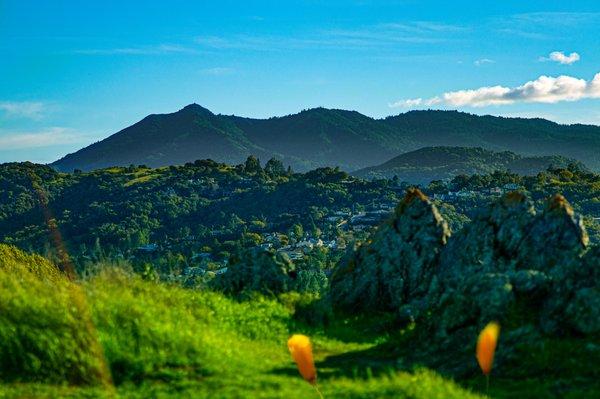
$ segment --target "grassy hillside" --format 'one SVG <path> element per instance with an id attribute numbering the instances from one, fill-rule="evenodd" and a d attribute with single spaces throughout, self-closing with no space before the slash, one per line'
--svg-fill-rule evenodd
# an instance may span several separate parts
<path id="1" fill-rule="evenodd" d="M 0 244 L 0 380 L 0 396 L 5 397 L 134 397 L 304 398 L 317 397 L 312 388 L 299 377 L 284 344 L 292 331 L 308 331 L 307 327 L 294 321 L 292 300 L 288 305 L 258 297 L 241 303 L 217 293 L 189 290 L 143 280 L 118 269 L 105 268 L 80 282 L 69 282 L 47 261 Z M 368 370 L 369 359 L 354 355 L 377 344 L 375 338 L 367 339 L 356 331 L 352 339 L 332 337 L 322 333 L 314 334 L 314 343 L 321 390 L 326 397 L 363 398 L 474 398 L 478 396 L 424 368 L 414 372 Z M 350 355 L 347 361 L 331 361 L 340 355 Z"/>
<path id="2" fill-rule="evenodd" d="M 400 180 L 418 184 L 427 184 L 433 180 L 449 179 L 459 175 L 489 174 L 498 171 L 508 171 L 521 175 L 530 176 L 535 175 L 551 167 L 557 168 L 566 166 L 570 164 L 579 164 L 574 160 L 559 156 L 547 156 L 525 157 L 508 151 L 496 152 L 477 147 L 427 147 L 399 155 L 382 164 L 356 171 L 354 175 L 365 178 L 390 178 L 397 176 Z M 581 168 L 586 168 L 579 163 Z"/>
<path id="3" fill-rule="evenodd" d="M 51 264 L 40 257 L 27 255 L 11 247 L 0 244 L 0 396 L 8 398 L 103 397 L 143 398 L 154 397 L 235 398 L 318 398 L 316 391 L 300 378 L 284 344 L 291 333 L 302 332 L 312 337 L 320 388 L 325 398 L 482 398 L 485 385 L 482 376 L 472 375 L 455 382 L 423 366 L 443 362 L 442 358 L 419 357 L 414 351 L 418 328 L 394 329 L 390 317 L 374 314 L 369 317 L 339 316 L 325 326 L 304 323 L 317 308 L 294 294 L 287 294 L 276 300 L 256 296 L 240 301 L 215 292 L 182 289 L 175 286 L 141 279 L 119 267 L 104 265 L 80 281 L 70 282 Z M 590 367 L 597 351 L 577 340 L 546 340 L 543 345 L 528 349 L 525 343 L 518 353 L 500 353 L 501 357 L 509 356 L 512 361 L 503 363 L 493 376 L 489 394 L 495 398 L 591 397 L 598 392 L 588 378 L 596 373 Z"/>
<path id="4" fill-rule="evenodd" d="M 350 171 L 375 165 L 398 154 L 429 146 L 452 146 L 479 147 L 496 151 L 511 151 L 526 155 L 560 155 L 579 160 L 596 170 L 600 169 L 600 162 L 596 155 L 600 149 L 600 127 L 581 125 L 560 125 L 546 120 L 479 116 L 454 111 L 414 111 L 383 119 L 374 119 L 354 111 L 320 108 L 306 110 L 296 114 L 266 119 L 256 119 L 233 116 L 216 115 L 195 103 L 171 114 L 151 115 L 107 138 L 56 161 L 52 165 L 59 170 L 70 172 L 76 169 L 89 170 L 113 166 L 146 165 L 154 167 L 181 164 L 199 159 L 213 159 L 220 162 L 241 163 L 249 154 L 265 158 L 277 157 L 297 170 L 303 171 L 322 166 L 337 166 Z"/>

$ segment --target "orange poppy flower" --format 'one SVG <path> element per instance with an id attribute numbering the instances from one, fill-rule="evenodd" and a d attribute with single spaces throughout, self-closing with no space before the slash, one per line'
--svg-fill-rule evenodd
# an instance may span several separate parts
<path id="1" fill-rule="evenodd" d="M 312 348 L 310 340 L 307 336 L 298 334 L 296 334 L 288 339 L 288 348 L 295 362 L 302 377 L 308 382 L 313 385 L 316 385 L 317 376 L 312 353 Z"/>
<path id="2" fill-rule="evenodd" d="M 477 343 L 476 354 L 477 360 L 484 375 L 489 375 L 491 371 L 493 364 L 496 347 L 500 330 L 500 325 L 496 322 L 491 322 L 483 329 L 479 335 Z"/>

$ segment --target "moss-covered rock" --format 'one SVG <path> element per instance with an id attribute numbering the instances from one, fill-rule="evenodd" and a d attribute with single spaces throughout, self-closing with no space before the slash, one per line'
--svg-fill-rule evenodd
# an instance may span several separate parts
<path id="1" fill-rule="evenodd" d="M 588 237 L 580 217 L 573 210 L 564 197 L 557 195 L 550 198 L 542 211 L 537 213 L 531 201 L 521 192 L 509 193 L 480 211 L 462 230 L 450 237 L 445 224 L 432 204 L 419 191 L 411 191 L 399 206 L 393 218 L 384 224 L 337 269 L 332 282 L 332 296 L 337 307 L 368 310 L 373 309 L 394 312 L 405 322 L 417 321 L 416 339 L 411 343 L 419 362 L 425 359 L 437 359 L 435 366 L 455 374 L 474 372 L 478 366 L 473 360 L 473 343 L 480 329 L 494 319 L 504 326 L 502 337 L 503 350 L 497 361 L 511 361 L 518 348 L 533 346 L 546 337 L 595 337 L 600 331 L 600 248 L 588 249 Z"/>
<path id="2" fill-rule="evenodd" d="M 279 294 L 294 289 L 296 274 L 296 270 L 294 265 L 288 257 L 272 250 L 268 251 L 260 249 L 251 249 L 243 252 L 244 253 L 234 255 L 230 258 L 227 272 L 218 276 L 215 280 L 213 286 L 228 293 L 235 294 L 239 294 L 243 292 L 259 292 L 263 294 Z"/>
<path id="3" fill-rule="evenodd" d="M 442 254 L 438 290 L 431 295 L 440 299 L 434 307 L 439 316 L 436 333 L 443 336 L 459 327 L 461 321 L 466 325 L 482 325 L 491 320 L 506 321 L 511 305 L 516 301 L 529 303 L 529 311 L 536 315 L 536 325 L 547 333 L 567 332 L 579 324 L 565 315 L 569 302 L 575 298 L 577 292 L 591 283 L 582 275 L 582 256 L 589 241 L 580 217 L 576 216 L 567 201 L 560 195 L 550 198 L 542 211 L 537 215 L 530 201 L 522 194 L 515 192 L 507 195 L 481 212 L 473 221 L 451 239 Z M 593 303 L 593 299 L 578 293 L 577 298 L 586 303 Z"/>
<path id="4" fill-rule="evenodd" d="M 411 189 L 397 207 L 391 219 L 378 228 L 370 238 L 342 261 L 333 274 L 331 284 L 333 303 L 340 308 L 351 309 L 399 311 L 413 318 L 424 306 L 424 302 L 432 279 L 438 266 L 438 257 L 450 234 L 450 230 L 433 203 L 417 189 Z"/>

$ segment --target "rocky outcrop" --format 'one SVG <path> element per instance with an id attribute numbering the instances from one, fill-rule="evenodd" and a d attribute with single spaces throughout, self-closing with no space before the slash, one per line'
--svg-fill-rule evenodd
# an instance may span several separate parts
<path id="1" fill-rule="evenodd" d="M 600 333 L 600 247 L 594 247 L 584 255 L 580 263 L 562 273 L 557 273 L 554 278 L 556 290 L 552 292 L 552 299 L 546 306 L 546 312 L 554 315 L 571 329 L 581 334 Z M 555 327 L 554 323 L 549 327 Z"/>
<path id="2" fill-rule="evenodd" d="M 396 209 L 391 219 L 378 228 L 369 240 L 347 254 L 333 274 L 331 282 L 331 290 L 333 302 L 338 308 L 353 309 L 361 309 L 369 311 L 384 310 L 401 310 L 411 317 L 425 306 L 425 300 L 432 277 L 436 274 L 440 252 L 450 235 L 449 228 L 431 201 L 417 189 L 410 189 Z"/>
<path id="3" fill-rule="evenodd" d="M 582 222 L 564 197 L 557 195 L 550 198 L 541 211 L 536 212 L 533 204 L 523 193 L 513 192 L 484 208 L 457 233 L 450 237 L 446 225 L 433 205 L 417 190 L 409 192 L 398 208 L 393 219 L 379 228 L 368 241 L 347 257 L 337 270 L 331 288 L 335 306 L 353 309 L 377 309 L 395 312 L 399 322 L 417 321 L 416 337 L 412 342 L 415 361 L 458 375 L 475 371 L 472 343 L 482 327 L 494 319 L 503 326 L 502 348 L 497 362 L 514 361 L 530 348 L 543 346 L 544 337 L 555 336 L 597 337 L 600 332 L 600 247 L 588 248 L 588 236 Z M 431 359 L 443 359 L 434 364 L 427 364 Z"/>
<path id="4" fill-rule="evenodd" d="M 214 287 L 230 294 L 240 294 L 246 292 L 259 292 L 266 295 L 278 294 L 295 289 L 296 270 L 294 265 L 287 256 L 281 254 L 274 251 L 267 251 L 260 249 L 250 249 L 240 253 L 236 253 L 230 257 L 227 272 L 217 276 L 212 283 Z"/>
<path id="5" fill-rule="evenodd" d="M 545 333 L 567 332 L 581 330 L 573 320 L 565 316 L 570 303 L 574 298 L 587 302 L 594 302 L 588 295 L 579 292 L 589 282 L 581 276 L 583 261 L 581 257 L 588 243 L 588 237 L 580 218 L 576 216 L 567 201 L 560 195 L 551 198 L 542 212 L 537 215 L 530 201 L 521 193 L 511 193 L 481 212 L 476 218 L 452 239 L 442 253 L 438 285 L 433 287 L 430 297 L 437 316 L 435 333 L 444 336 L 464 327 L 478 327 L 492 320 L 506 321 L 517 307 L 520 312 L 529 312 L 528 318 Z"/>
<path id="6" fill-rule="evenodd" d="M 433 333 L 443 339 L 462 329 L 476 329 L 492 320 L 506 321 L 513 317 L 524 319 L 536 329 L 545 334 L 587 334 L 600 332 L 600 278 L 600 249 L 594 248 L 586 252 L 589 240 L 581 218 L 577 216 L 564 197 L 557 195 L 549 199 L 541 212 L 536 213 L 532 202 L 522 193 L 512 192 L 485 208 L 459 232 L 450 238 L 449 229 L 434 205 L 417 189 L 409 191 L 397 208 L 392 218 L 377 229 L 368 241 L 349 252 L 335 271 L 331 283 L 331 294 L 334 306 L 343 309 L 392 311 L 405 321 L 418 319 L 426 313 L 436 315 L 422 324 L 435 323 Z"/>
<path id="7" fill-rule="evenodd" d="M 573 267 L 572 263 L 577 261 L 589 243 L 589 239 L 581 217 L 575 215 L 573 209 L 563 196 L 557 195 L 549 199 L 543 211 L 535 217 L 532 223 L 528 225 L 525 232 L 526 236 L 519 248 L 516 261 L 518 267 L 522 269 L 532 269 L 542 271 L 554 277 L 558 278 Z"/>
<path id="8" fill-rule="evenodd" d="M 479 273 L 490 273 L 514 268 L 515 259 L 521 245 L 527 233 L 527 226 L 533 222 L 535 215 L 533 204 L 521 193 L 514 192 L 507 195 L 497 202 L 492 204 L 488 208 L 481 210 L 477 216 L 450 240 L 442 255 L 440 267 L 440 276 L 448 286 L 461 285 L 463 277 Z"/>

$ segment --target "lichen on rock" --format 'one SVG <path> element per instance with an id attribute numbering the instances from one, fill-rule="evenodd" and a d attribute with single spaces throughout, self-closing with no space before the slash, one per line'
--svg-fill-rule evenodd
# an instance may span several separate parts
<path id="1" fill-rule="evenodd" d="M 433 204 L 418 190 L 408 192 L 390 220 L 378 228 L 368 241 L 347 254 L 332 277 L 331 292 L 334 305 L 340 308 L 368 311 L 378 310 L 395 313 L 397 322 L 416 321 L 418 338 L 414 341 L 416 346 L 426 343 L 414 351 L 423 359 L 443 358 L 443 364 L 432 365 L 455 374 L 475 372 L 472 356 L 472 341 L 482 327 L 494 319 L 506 327 L 503 331 L 503 351 L 499 361 L 507 360 L 525 346 L 540 343 L 545 336 L 597 336 L 600 330 L 600 247 L 588 248 L 589 239 L 581 219 L 561 194 L 550 197 L 540 212 L 536 212 L 532 201 L 520 192 L 509 193 L 483 209 L 452 238 L 446 224 Z"/>
<path id="2" fill-rule="evenodd" d="M 331 294 L 334 306 L 340 309 L 393 312 L 403 321 L 417 321 L 441 342 L 453 336 L 469 335 L 490 321 L 511 322 L 517 319 L 542 334 L 587 334 L 600 332 L 600 248 L 588 249 L 588 236 L 582 221 L 563 196 L 556 195 L 548 199 L 544 208 L 536 213 L 532 201 L 520 192 L 509 193 L 480 211 L 461 231 L 451 237 L 447 225 L 435 207 L 420 191 L 413 189 L 402 200 L 392 218 L 378 228 L 367 241 L 349 252 L 334 272 L 331 283 Z"/>
<path id="3" fill-rule="evenodd" d="M 397 207 L 392 217 L 375 231 L 370 238 L 342 260 L 332 276 L 331 289 L 334 305 L 340 308 L 353 309 L 397 311 L 402 307 L 411 307 L 420 308 L 429 290 L 429 286 L 438 266 L 438 257 L 450 234 L 447 224 L 431 201 L 417 189 L 410 189 Z"/>
<path id="4" fill-rule="evenodd" d="M 582 255 L 586 249 L 588 238 L 580 217 L 576 216 L 568 202 L 560 194 L 550 198 L 542 212 L 536 214 L 532 204 L 522 193 L 510 193 L 485 209 L 468 225 L 451 239 L 442 253 L 438 291 L 430 294 L 437 317 L 437 334 L 444 335 L 460 327 L 461 319 L 464 326 L 481 325 L 490 320 L 506 320 L 517 305 L 521 311 L 531 312 L 535 325 L 545 333 L 554 333 L 576 328 L 576 323 L 565 321 L 569 302 L 577 298 L 580 302 L 593 303 L 594 299 L 576 292 L 581 286 L 582 279 L 577 277 L 581 267 Z"/>

